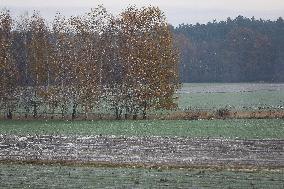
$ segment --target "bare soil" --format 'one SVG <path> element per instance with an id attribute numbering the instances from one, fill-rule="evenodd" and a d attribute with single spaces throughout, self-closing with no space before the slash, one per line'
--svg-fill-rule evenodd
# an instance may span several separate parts
<path id="1" fill-rule="evenodd" d="M 0 135 L 0 162 L 20 162 L 46 164 L 58 163 L 65 164 L 84 164 L 110 166 L 118 166 L 182 168 L 202 168 L 200 167 L 214 168 L 259 169 L 265 168 L 270 169 L 284 169 L 284 140 L 236 140 L 201 138 L 155 137 L 126 137 L 104 136 L 91 136 L 87 137 L 75 136 L 57 136 L 43 135 L 39 136 L 35 135 L 31 136 Z"/>

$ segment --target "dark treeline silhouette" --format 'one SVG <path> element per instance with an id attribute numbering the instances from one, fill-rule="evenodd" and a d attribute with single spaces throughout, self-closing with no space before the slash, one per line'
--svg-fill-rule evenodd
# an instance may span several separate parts
<path id="1" fill-rule="evenodd" d="M 176 44 L 181 51 L 180 78 L 182 82 L 284 82 L 284 22 L 281 17 L 275 21 L 265 20 L 257 20 L 254 18 L 249 19 L 242 16 L 239 16 L 234 19 L 229 18 L 225 21 L 217 22 L 215 20 L 206 24 L 198 24 L 194 25 L 182 24 L 173 29 L 175 34 Z"/>

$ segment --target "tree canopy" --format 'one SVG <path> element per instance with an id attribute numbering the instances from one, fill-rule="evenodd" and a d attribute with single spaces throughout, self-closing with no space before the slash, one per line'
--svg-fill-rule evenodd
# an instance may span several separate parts
<path id="1" fill-rule="evenodd" d="M 43 110 L 52 114 L 59 111 L 63 117 L 70 112 L 75 119 L 79 111 L 84 112 L 85 116 L 94 111 L 101 112 L 103 108 L 114 112 L 117 119 L 121 119 L 123 113 L 127 119 L 129 115 L 133 115 L 134 120 L 140 113 L 145 120 L 148 110 L 161 109 L 171 109 L 176 107 L 174 94 L 178 87 L 178 53 L 174 46 L 172 33 L 163 13 L 159 8 L 150 6 L 139 8 L 131 6 L 115 17 L 107 12 L 103 6 L 99 6 L 84 15 L 66 18 L 58 13 L 50 26 L 37 11 L 31 16 L 24 15 L 21 19 L 13 21 L 8 11 L 0 12 L 0 46 L 1 50 L 0 59 L 0 70 L 1 78 L 0 87 L 1 91 L 0 96 L 2 110 L 11 116 L 13 111 L 20 109 L 24 111 L 27 117 L 31 112 L 34 118 L 38 117 L 38 112 Z"/>

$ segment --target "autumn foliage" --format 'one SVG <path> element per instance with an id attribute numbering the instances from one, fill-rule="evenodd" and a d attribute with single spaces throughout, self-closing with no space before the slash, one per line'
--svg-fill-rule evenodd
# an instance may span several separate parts
<path id="1" fill-rule="evenodd" d="M 52 23 L 48 23 L 36 11 L 32 16 L 24 15 L 20 19 L 13 21 L 8 11 L 2 11 L 0 15 L 0 72 L 1 76 L 0 87 L 0 99 L 1 109 L 7 118 L 12 118 L 13 112 L 27 116 L 39 117 L 39 112 L 44 113 L 53 119 L 54 114 L 59 114 L 63 117 L 70 116 L 74 119 L 81 113 L 87 118 L 90 114 L 98 113 L 98 115 L 108 112 L 114 112 L 115 117 L 120 120 L 123 115 L 126 119 L 131 116 L 135 119 L 140 115 L 145 119 L 149 111 L 159 109 L 172 109 L 176 107 L 174 94 L 178 87 L 178 53 L 174 47 L 172 34 L 163 12 L 156 7 L 144 7 L 140 9 L 133 6 L 129 7 L 116 17 L 108 13 L 104 7 L 99 6 L 82 16 L 66 18 L 58 13 Z"/>

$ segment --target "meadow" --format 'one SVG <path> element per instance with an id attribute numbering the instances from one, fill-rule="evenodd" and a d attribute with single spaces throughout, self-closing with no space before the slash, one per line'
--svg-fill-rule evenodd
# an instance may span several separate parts
<path id="1" fill-rule="evenodd" d="M 0 188 L 86 188 L 187 188 L 191 189 L 204 188 L 222 188 L 231 189 L 248 188 L 269 189 L 267 188 L 279 189 L 284 187 L 284 179 L 283 172 L 279 171 L 248 171 L 220 170 L 184 169 L 158 169 L 126 168 L 116 168 L 73 166 L 62 166 L 56 165 L 52 166 L 40 165 L 33 165 L 27 164 L 23 165 L 7 164 L 0 164 Z"/>
<path id="2" fill-rule="evenodd" d="M 227 120 L 190 120 L 192 121 L 184 120 L 152 120 L 150 121 L 144 120 L 110 121 L 105 120 L 97 121 L 0 121 L 0 133 L 3 134 L 28 135 L 46 135 L 44 134 L 53 135 L 100 135 L 131 136 L 147 136 L 188 137 L 194 137 L 229 138 L 233 139 L 237 138 L 244 139 L 267 139 L 271 138 L 276 139 L 284 139 L 284 123 L 283 119 L 229 119 Z"/>
<path id="3" fill-rule="evenodd" d="M 214 110 L 222 108 L 226 108 L 234 110 L 255 110 L 264 109 L 279 110 L 284 111 L 284 84 L 250 83 L 235 83 L 231 84 L 221 83 L 200 83 L 202 84 L 194 83 L 184 83 L 182 87 L 178 93 L 179 100 L 178 101 L 179 108 L 183 110 L 186 109 L 197 110 L 195 109 L 208 110 Z"/>

